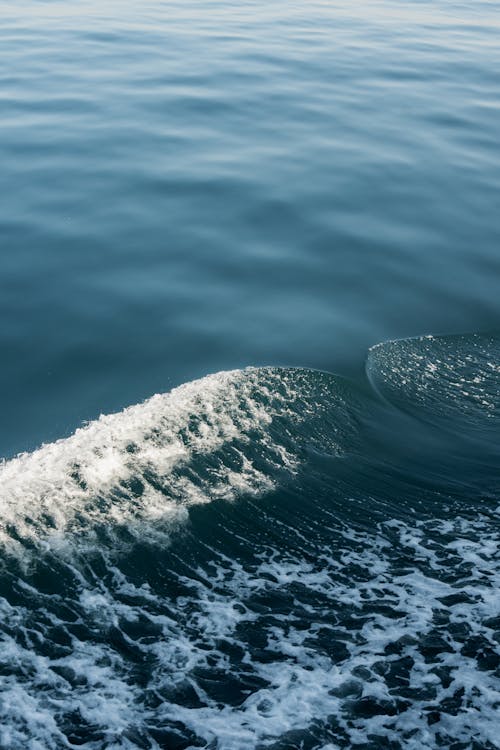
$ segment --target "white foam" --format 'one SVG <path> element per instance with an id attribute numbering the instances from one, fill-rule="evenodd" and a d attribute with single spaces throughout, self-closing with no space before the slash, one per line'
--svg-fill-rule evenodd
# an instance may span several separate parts
<path id="1" fill-rule="evenodd" d="M 144 522 L 162 521 L 170 524 L 186 520 L 185 508 L 191 504 L 209 502 L 215 498 L 231 499 L 241 493 L 259 494 L 272 488 L 273 476 L 256 469 L 252 462 L 241 450 L 252 433 L 252 453 L 258 452 L 259 443 L 266 448 L 273 466 L 285 466 L 292 471 L 295 460 L 282 445 L 273 446 L 266 430 L 276 413 L 287 409 L 286 398 L 266 390 L 266 377 L 272 378 L 272 371 L 249 370 L 219 373 L 184 385 L 165 395 L 156 395 L 144 403 L 126 409 L 120 413 L 104 416 L 77 431 L 69 438 L 45 445 L 33 453 L 21 455 L 0 465 L 0 542 L 12 549 L 16 544 L 15 537 L 54 548 L 67 542 L 68 532 L 88 533 L 92 527 L 104 522 L 109 526 L 126 526 L 128 531 L 144 533 Z M 231 466 L 219 457 L 205 474 L 193 465 L 193 460 L 213 455 L 223 447 L 237 445 Z M 130 485 L 133 481 L 142 485 L 138 492 Z M 257 386 L 261 386 L 256 400 L 253 394 Z"/>
<path id="2" fill-rule="evenodd" d="M 66 747 L 60 715 L 75 710 L 88 724 L 98 727 L 107 740 L 89 741 L 88 748 L 139 748 L 130 731 L 147 731 L 147 727 L 179 722 L 207 743 L 214 742 L 219 750 L 241 750 L 267 746 L 289 733 L 334 720 L 344 739 L 340 746 L 361 744 L 376 736 L 381 743 L 399 742 L 412 750 L 457 742 L 495 743 L 500 727 L 497 707 L 500 681 L 494 672 L 480 667 L 475 658 L 462 654 L 463 639 L 456 640 L 448 625 L 439 628 L 435 621 L 445 615 L 450 626 L 464 624 L 472 636 L 480 636 L 495 649 L 494 633 L 484 621 L 497 615 L 500 568 L 495 550 L 499 540 L 488 520 L 456 518 L 452 521 L 406 523 L 394 521 L 383 524 L 373 534 L 348 531 L 338 534 L 334 557 L 329 549 L 320 550 L 314 565 L 299 554 L 264 548 L 255 564 L 245 566 L 213 551 L 210 567 L 181 578 L 185 593 L 175 600 L 165 600 L 145 585 L 135 585 L 116 568 L 108 568 L 109 582 L 83 583 L 75 606 L 89 627 L 104 634 L 114 628 L 151 663 L 147 690 L 164 697 L 155 709 L 144 706 L 144 687 L 134 682 L 129 666 L 110 644 L 75 639 L 67 655 L 56 658 L 40 657 L 35 650 L 6 634 L 1 645 L 2 661 L 17 672 L 1 685 L 7 699 L 2 702 L 0 745 L 8 750 Z M 239 705 L 222 704 L 208 694 L 198 677 L 200 668 L 210 674 L 238 674 L 242 668 L 263 681 L 263 687 L 251 689 Z M 29 611 L 0 599 L 0 609 L 5 627 L 21 632 L 33 618 Z M 252 603 L 255 596 L 277 597 L 291 591 L 289 614 L 272 613 L 264 618 Z M 409 700 L 386 675 L 401 657 L 409 660 L 406 687 L 413 695 Z M 150 622 L 158 634 L 154 639 L 130 639 L 124 625 L 142 620 Z M 256 628 L 265 633 L 268 658 L 262 660 L 247 643 L 245 632 Z M 371 700 L 381 707 L 374 715 L 350 715 L 353 703 Z M 436 629 L 448 646 L 428 656 L 423 648 Z M 193 689 L 200 705 L 193 706 L 175 698 L 176 690 Z M 241 650 L 241 667 L 233 663 L 219 645 L 225 642 Z M 402 554 L 410 566 L 416 548 L 421 553 L 408 572 L 397 572 Z M 344 653 L 337 657 L 324 644 L 343 643 Z M 31 638 L 44 640 L 44 625 L 35 625 Z M 455 712 L 442 706 L 461 692 Z M 343 624 L 341 612 L 349 611 L 357 626 Z M 40 594 L 39 623 L 49 616 Z M 440 712 L 434 724 L 426 721 L 429 710 Z M 456 553 L 464 551 L 463 570 L 455 562 Z M 72 672 L 71 685 L 61 673 L 61 668 Z M 449 684 L 444 681 L 437 668 L 448 670 Z M 300 622 L 305 611 L 310 622 L 306 629 Z M 396 712 L 383 709 L 403 701 Z M 52 622 L 63 627 L 65 623 L 52 614 Z M 443 598 L 460 595 L 444 605 Z M 337 747 L 334 741 L 321 746 Z"/>
<path id="3" fill-rule="evenodd" d="M 241 707 L 217 709 L 213 704 L 197 709 L 178 706 L 164 706 L 164 715 L 172 719 L 176 716 L 208 742 L 216 740 L 218 748 L 231 749 L 257 746 L 294 729 L 304 729 L 312 722 L 335 715 L 352 744 L 366 742 L 372 734 L 384 741 L 403 742 L 407 748 L 435 748 L 439 733 L 449 737 L 449 743 L 463 741 L 492 742 L 500 729 L 500 717 L 495 709 L 500 681 L 491 673 L 481 671 L 474 659 L 467 659 L 457 652 L 462 646 L 448 634 L 452 649 L 428 661 L 423 656 L 420 645 L 433 630 L 436 613 L 448 611 L 451 621 L 465 621 L 476 632 L 487 633 L 482 620 L 494 614 L 491 603 L 500 574 L 486 546 L 485 555 L 470 560 L 480 567 L 470 571 L 467 582 L 458 585 L 444 580 L 448 571 L 446 555 L 439 564 L 434 541 L 428 538 L 425 525 L 410 527 L 397 521 L 398 542 L 411 555 L 416 545 L 427 553 L 421 556 L 422 567 L 404 575 L 394 575 L 387 548 L 381 551 L 380 540 L 369 535 L 359 536 L 365 545 L 363 550 L 346 549 L 342 556 L 346 565 L 353 564 L 365 571 L 365 581 L 337 581 L 338 565 L 329 566 L 329 557 L 324 555 L 321 566 L 315 567 L 301 559 L 287 560 L 278 555 L 269 556 L 250 574 L 231 564 L 234 578 L 226 577 L 228 602 L 233 603 L 233 596 L 242 602 L 255 591 L 278 591 L 296 583 L 309 592 L 323 593 L 334 609 L 339 601 L 359 609 L 360 627 L 354 640 L 347 640 L 350 655 L 338 664 L 314 646 L 319 631 L 332 628 L 332 641 L 342 624 L 333 627 L 312 621 L 308 630 L 295 628 L 293 617 L 268 628 L 268 649 L 281 658 L 268 663 L 254 662 L 255 672 L 268 683 L 267 687 L 252 693 Z M 386 647 L 406 640 L 402 655 L 413 659 L 407 686 L 417 692 L 432 685 L 436 698 L 415 698 L 401 713 L 376 715 L 347 721 L 343 701 L 331 693 L 351 680 L 359 667 L 371 672 L 370 682 L 360 682 L 360 697 L 393 704 L 396 692 L 372 666 L 383 662 L 389 667 L 399 655 L 386 656 Z M 194 599 L 198 602 L 205 622 L 216 622 L 204 632 L 217 633 L 218 638 L 231 638 L 235 632 L 235 622 L 219 615 L 220 605 L 197 583 Z M 465 694 L 464 703 L 455 716 L 444 711 L 441 721 L 428 725 L 425 708 L 434 705 L 438 711 L 441 703 L 463 687 Z M 459 593 L 474 593 L 474 601 L 443 606 L 441 598 Z M 451 684 L 446 689 L 434 670 L 437 665 L 449 668 L 452 676 Z M 382 604 L 402 613 L 396 618 L 378 613 L 376 606 Z M 480 583 L 477 574 L 487 563 L 492 581 Z M 439 550 L 442 555 L 456 545 L 444 544 Z M 477 534 L 475 525 L 469 525 L 469 530 Z M 434 531 L 439 531 L 439 523 L 435 522 Z M 475 708 L 467 708 L 469 700 Z"/>
<path id="4" fill-rule="evenodd" d="M 56 557 L 72 581 L 63 595 L 38 592 L 31 579 L 13 584 L 26 606 L 0 598 L 1 633 L 0 664 L 6 675 L 0 686 L 0 746 L 6 750 L 62 750 L 68 747 L 68 726 L 84 725 L 86 750 L 156 748 L 151 730 L 179 725 L 218 750 L 244 750 L 271 747 L 276 740 L 316 727 L 318 750 L 368 743 L 375 737 L 381 746 L 392 742 L 416 750 L 473 742 L 494 746 L 500 731 L 498 674 L 479 663 L 480 647 L 463 653 L 466 639 L 478 638 L 494 653 L 499 639 L 489 618 L 497 617 L 500 574 L 497 520 L 477 513 L 475 518 L 419 521 L 389 520 L 366 532 L 332 526 L 330 545 L 309 547 L 308 531 L 274 520 L 283 539 L 294 540 L 289 549 L 269 546 L 271 536 L 251 552 L 245 564 L 209 548 L 206 568 L 175 574 L 183 594 L 174 597 L 162 589 L 128 578 L 104 547 L 100 560 L 106 575 L 89 573 L 72 554 Z M 93 423 L 69 438 L 4 464 L 0 471 L 0 515 L 4 546 L 13 547 L 12 528 L 21 540 L 56 553 L 92 544 L 92 528 L 106 521 L 107 531 L 125 526 L 129 533 L 163 541 L 163 528 L 184 522 L 190 505 L 250 493 L 258 494 L 272 487 L 277 466 L 294 472 L 298 460 L 287 442 L 271 437 L 277 416 L 291 415 L 295 381 L 252 370 L 215 375 Z M 210 685 L 234 677 L 239 701 L 219 700 Z M 403 678 L 391 682 L 390 671 L 406 658 Z M 267 610 L 258 599 L 286 603 Z M 65 647 L 55 647 L 51 628 L 56 629 Z M 143 492 L 132 491 L 131 481 L 143 482 Z M 260 634 L 260 646 L 252 644 L 253 633 Z M 137 661 L 145 669 L 138 680 Z"/>

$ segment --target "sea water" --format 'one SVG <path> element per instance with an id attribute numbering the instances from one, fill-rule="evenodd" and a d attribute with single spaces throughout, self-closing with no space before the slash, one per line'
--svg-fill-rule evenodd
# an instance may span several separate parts
<path id="1" fill-rule="evenodd" d="M 4 2 L 0 7 L 0 234 L 0 409 L 0 749 L 7 750 L 208 748 L 215 750 L 497 748 L 500 731 L 500 454 L 499 221 L 500 155 L 500 16 L 496 3 L 420 2 L 146 2 Z"/>

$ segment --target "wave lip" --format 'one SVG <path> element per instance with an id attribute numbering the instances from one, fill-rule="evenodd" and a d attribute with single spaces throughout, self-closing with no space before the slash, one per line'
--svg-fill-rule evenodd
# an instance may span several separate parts
<path id="1" fill-rule="evenodd" d="M 249 368 L 245 370 L 223 372 L 194 381 L 115 414 L 103 416 L 78 430 L 72 436 L 6 462 L 0 468 L 0 540 L 12 549 L 22 544 L 53 547 L 61 546 L 66 536 L 85 533 L 99 527 L 108 534 L 121 527 L 134 536 L 154 533 L 185 520 L 188 506 L 222 498 L 230 500 L 243 493 L 259 495 L 273 488 L 280 474 L 292 475 L 300 461 L 300 439 L 318 440 L 325 414 L 336 408 L 334 416 L 344 418 L 346 405 L 339 379 L 324 374 L 275 368 Z M 339 428 L 332 420 L 331 429 L 323 429 L 323 446 L 336 451 Z"/>

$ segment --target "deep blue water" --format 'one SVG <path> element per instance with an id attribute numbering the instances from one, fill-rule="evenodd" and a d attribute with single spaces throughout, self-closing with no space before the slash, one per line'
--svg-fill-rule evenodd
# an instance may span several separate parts
<path id="1" fill-rule="evenodd" d="M 0 7 L 0 418 L 0 750 L 188 750 L 344 750 L 495 750 L 500 732 L 500 538 L 498 520 L 500 485 L 500 12 L 496 2 L 306 2 L 32 2 Z"/>
<path id="2" fill-rule="evenodd" d="M 205 374 L 227 368 L 265 364 L 296 365 L 359 374 L 368 346 L 389 338 L 498 328 L 500 317 L 499 271 L 500 104 L 498 4 L 442 2 L 291 3 L 149 2 L 25 2 L 3 5 L 0 30 L 1 257 L 0 261 L 1 455 L 10 455 L 71 432 L 79 423 Z"/>

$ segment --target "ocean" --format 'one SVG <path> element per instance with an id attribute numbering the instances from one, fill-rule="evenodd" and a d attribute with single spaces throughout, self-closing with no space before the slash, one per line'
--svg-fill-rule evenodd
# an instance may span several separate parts
<path id="1" fill-rule="evenodd" d="M 0 750 L 434 750 L 496 750 L 500 734 L 500 125 L 500 15 L 498 3 L 443 0 L 270 2 L 23 0 L 0 5 L 0 415 Z"/>

